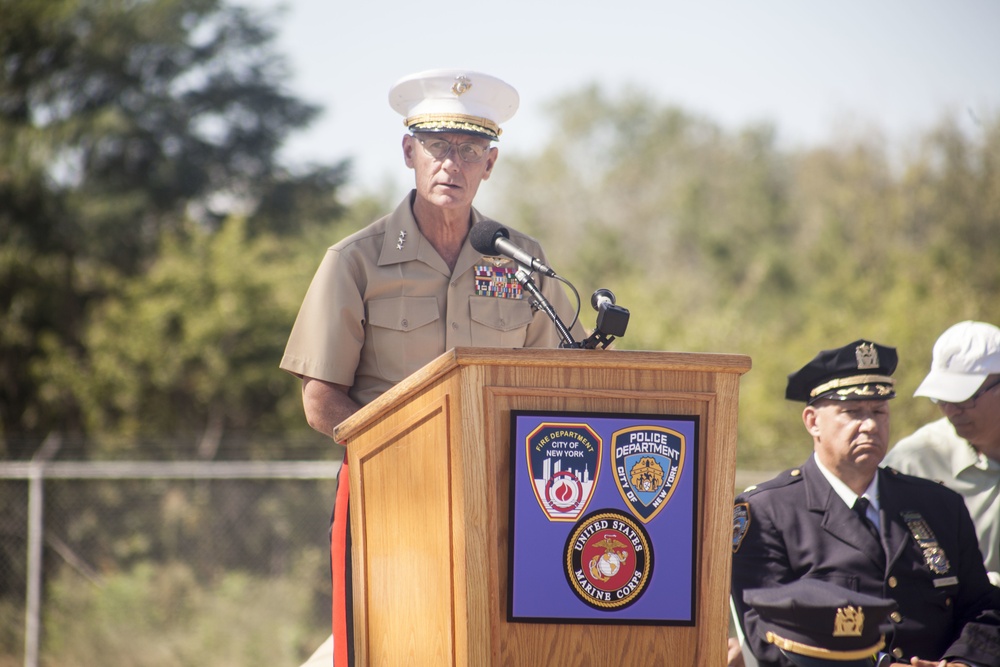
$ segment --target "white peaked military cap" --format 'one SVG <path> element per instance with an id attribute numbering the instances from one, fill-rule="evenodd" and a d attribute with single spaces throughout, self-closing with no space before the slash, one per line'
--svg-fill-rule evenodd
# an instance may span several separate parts
<path id="1" fill-rule="evenodd" d="M 477 135 L 496 140 L 502 132 L 500 125 L 510 119 L 518 109 L 519 99 L 517 91 L 507 83 L 495 77 L 475 71 L 455 69 L 437 69 L 417 73 L 404 77 L 395 83 L 388 92 L 391 107 L 405 118 L 404 123 L 411 131 L 432 132 L 459 132 Z"/>

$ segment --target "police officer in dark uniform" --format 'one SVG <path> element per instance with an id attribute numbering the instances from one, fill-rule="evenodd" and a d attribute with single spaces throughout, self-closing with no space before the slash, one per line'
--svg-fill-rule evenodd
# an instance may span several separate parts
<path id="1" fill-rule="evenodd" d="M 864 594 L 895 600 L 899 608 L 891 614 L 885 649 L 898 663 L 934 667 L 940 664 L 1000 667 L 1000 590 L 988 583 L 973 524 L 960 496 L 939 484 L 879 467 L 889 443 L 889 400 L 895 396 L 893 374 L 897 361 L 896 349 L 860 339 L 841 348 L 822 351 L 804 367 L 788 376 L 786 399 L 806 402 L 802 417 L 815 451 L 805 464 L 741 494 L 734 505 L 732 595 L 748 644 L 761 665 L 790 667 L 794 664 L 759 632 L 760 615 L 742 599 L 745 590 L 780 586 L 801 579 L 821 579 Z"/>

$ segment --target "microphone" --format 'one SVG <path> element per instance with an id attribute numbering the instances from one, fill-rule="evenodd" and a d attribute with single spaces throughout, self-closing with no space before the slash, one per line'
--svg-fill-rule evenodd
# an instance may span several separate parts
<path id="1" fill-rule="evenodd" d="M 549 267 L 525 251 L 509 240 L 509 231 L 494 220 L 484 220 L 475 224 L 470 231 L 470 242 L 475 250 L 485 255 L 504 255 L 533 270 L 551 277 L 556 277 L 556 273 Z"/>
<path id="2" fill-rule="evenodd" d="M 615 295 L 609 289 L 600 288 L 593 293 L 591 300 L 592 307 L 598 312 L 596 331 L 614 337 L 624 336 L 630 316 L 629 310 L 617 305 Z"/>
<path id="3" fill-rule="evenodd" d="M 615 294 L 606 288 L 600 288 L 594 292 L 591 299 L 591 304 L 594 309 L 599 312 L 603 309 L 616 304 Z"/>

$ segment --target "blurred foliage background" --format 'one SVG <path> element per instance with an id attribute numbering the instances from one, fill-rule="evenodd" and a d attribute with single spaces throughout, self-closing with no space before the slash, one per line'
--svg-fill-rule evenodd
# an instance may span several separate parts
<path id="1" fill-rule="evenodd" d="M 587 297 L 596 287 L 610 288 L 631 314 L 627 335 L 615 342 L 617 348 L 738 353 L 752 356 L 753 368 L 741 382 L 738 464 L 741 468 L 773 470 L 802 463 L 812 448 L 800 422 L 801 405 L 784 401 L 785 378 L 819 352 L 865 337 L 898 348 L 897 399 L 893 403 L 893 442 L 939 414 L 933 404 L 911 396 L 929 367 L 933 342 L 949 325 L 964 319 L 1000 321 L 1000 118 L 987 119 L 973 137 L 961 132 L 955 118 L 946 117 L 908 146 L 889 146 L 875 133 L 830 138 L 830 145 L 795 151 L 778 149 L 775 128 L 761 125 L 729 133 L 712 121 L 677 108 L 664 108 L 637 91 L 612 98 L 592 86 L 551 102 L 552 138 L 535 156 L 502 156 L 487 192 L 490 213 L 542 239 L 551 264 Z"/>
<path id="2" fill-rule="evenodd" d="M 78 459 L 255 459 L 338 456 L 334 447 L 309 431 L 302 416 L 298 382 L 276 368 L 299 303 L 326 247 L 393 208 L 405 191 L 343 196 L 351 180 L 350 161 L 331 147 L 331 163 L 293 167 L 278 163 L 277 152 L 289 135 L 308 126 L 319 110 L 283 88 L 287 71 L 265 20 L 220 0 L 0 0 L 0 424 L 0 459 L 26 460 L 54 433 L 65 443 L 58 457 Z M 831 137 L 827 145 L 801 149 L 779 148 L 778 128 L 762 125 L 729 132 L 710 119 L 628 90 L 611 95 L 594 85 L 551 100 L 549 139 L 530 155 L 503 152 L 493 178 L 481 190 L 478 209 L 541 240 L 553 267 L 580 289 L 585 325 L 594 324 L 588 294 L 609 287 L 632 315 L 621 349 L 743 353 L 754 361 L 741 387 L 738 463 L 743 470 L 775 470 L 802 462 L 810 450 L 796 406 L 783 400 L 785 376 L 824 349 L 865 337 L 899 348 L 898 397 L 893 404 L 893 441 L 938 415 L 934 406 L 911 395 L 929 365 L 933 342 L 944 329 L 963 318 L 1000 322 L 1000 116 L 983 118 L 971 134 L 948 116 L 905 145 L 889 145 L 876 131 Z M 88 614 L 105 625 L 130 604 L 130 588 L 175 590 L 198 573 L 160 561 L 152 550 L 125 571 L 104 573 L 122 580 L 117 611 L 100 612 L 56 575 L 50 582 L 49 655 L 80 645 L 65 619 Z M 212 582 L 230 592 L 234 610 L 247 605 L 239 572 Z M 218 614 L 210 596 L 185 599 L 186 614 Z M 150 509 L 145 526 L 159 526 L 159 509 Z M 102 540 L 129 539 L 125 529 Z M 204 664 L 229 664 L 201 656 Z"/>

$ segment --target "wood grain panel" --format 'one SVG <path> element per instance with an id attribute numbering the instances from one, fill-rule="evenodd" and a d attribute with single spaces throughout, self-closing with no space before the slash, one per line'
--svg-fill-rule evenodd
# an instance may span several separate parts
<path id="1" fill-rule="evenodd" d="M 354 595 L 364 605 L 368 626 L 361 635 L 369 637 L 364 665 L 454 665 L 454 617 L 453 555 L 454 545 L 450 528 L 452 482 L 449 447 L 449 402 L 445 397 L 426 406 L 424 414 L 385 440 L 361 459 L 359 497 L 363 499 L 353 511 L 360 510 L 363 539 L 363 588 Z"/>
<path id="2" fill-rule="evenodd" d="M 355 582 L 358 665 L 454 665 L 463 667 L 582 666 L 623 663 L 696 667 L 725 664 L 739 377 L 750 369 L 750 359 L 742 355 L 604 351 L 461 348 L 445 353 L 336 428 L 336 438 L 348 444 L 351 477 L 352 527 L 355 532 Z M 507 622 L 510 412 L 514 410 L 699 416 L 696 561 L 697 608 L 694 627 Z"/>

